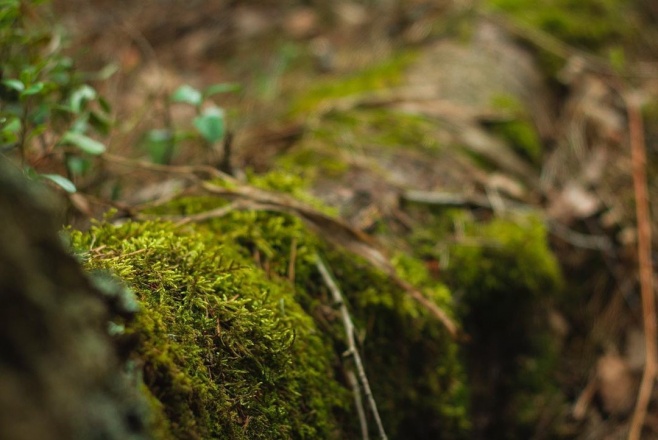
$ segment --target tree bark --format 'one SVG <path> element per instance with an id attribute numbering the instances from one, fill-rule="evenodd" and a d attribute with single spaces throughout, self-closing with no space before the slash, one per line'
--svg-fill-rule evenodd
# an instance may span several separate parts
<path id="1" fill-rule="evenodd" d="M 0 438 L 16 440 L 51 439 L 147 439 L 146 407 L 135 385 L 128 376 L 117 353 L 117 344 L 106 332 L 112 311 L 108 303 L 85 275 L 75 258 L 68 253 L 58 233 L 55 197 L 47 188 L 26 180 L 12 165 L 0 159 Z"/>

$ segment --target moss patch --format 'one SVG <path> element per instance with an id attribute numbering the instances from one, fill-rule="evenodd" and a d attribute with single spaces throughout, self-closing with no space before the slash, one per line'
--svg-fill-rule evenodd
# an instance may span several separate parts
<path id="1" fill-rule="evenodd" d="M 474 411 L 492 415 L 490 423 L 478 428 L 488 438 L 527 438 L 532 435 L 535 425 L 545 406 L 540 404 L 542 399 L 558 398 L 553 373 L 558 354 L 547 329 L 545 308 L 555 297 L 561 285 L 561 277 L 557 261 L 547 246 L 544 226 L 539 220 L 529 217 L 511 220 L 496 219 L 485 225 L 472 224 L 466 228 L 466 234 L 474 243 L 453 246 L 450 251 L 450 267 L 446 273 L 451 285 L 460 288 L 464 326 L 474 340 L 467 353 L 470 374 L 473 386 Z"/>
<path id="2" fill-rule="evenodd" d="M 141 367 L 146 390 L 156 414 L 152 428 L 159 438 L 295 439 L 360 438 L 352 396 L 344 377 L 344 333 L 337 313 L 329 304 L 329 295 L 315 268 L 314 254 L 324 248 L 316 237 L 308 233 L 298 218 L 269 212 L 237 211 L 204 224 L 179 227 L 163 221 L 118 225 L 98 224 L 87 233 L 72 232 L 72 243 L 84 256 L 88 269 L 109 269 L 126 281 L 136 294 L 143 310 L 125 330 L 137 343 L 135 361 Z M 324 250 L 328 263 L 337 277 L 362 335 L 364 355 L 370 381 L 390 438 L 467 438 L 467 393 L 455 343 L 451 341 L 441 325 L 384 276 L 341 250 Z M 419 261 L 402 256 L 396 261 L 402 274 L 414 281 L 446 309 L 452 309 L 448 288 L 432 282 Z M 189 214 L 217 207 L 226 202 L 205 197 L 182 199 L 158 210 L 160 214 Z M 297 185 L 273 176 L 260 179 L 259 185 L 296 191 Z"/>
<path id="3" fill-rule="evenodd" d="M 515 152 L 525 159 L 536 165 L 540 164 L 543 151 L 543 146 L 539 136 L 530 116 L 522 104 L 515 98 L 511 96 L 497 96 L 492 101 L 492 107 L 509 113 L 509 119 L 504 121 L 492 122 L 487 124 L 490 131 L 499 136 L 509 143 Z"/>
<path id="4" fill-rule="evenodd" d="M 294 99 L 290 111 L 291 116 L 299 116 L 317 111 L 322 105 L 337 99 L 361 95 L 365 93 L 388 89 L 401 84 L 404 78 L 405 69 L 417 58 L 413 52 L 405 52 L 389 59 L 384 62 L 342 78 L 332 78 L 319 82 L 308 90 L 300 94 L 298 98 Z"/>
<path id="5" fill-rule="evenodd" d="M 373 147 L 391 149 L 416 149 L 434 151 L 441 147 L 435 136 L 437 122 L 421 116 L 411 115 L 384 109 L 376 109 L 374 110 L 355 110 L 339 114 L 333 114 L 325 118 L 321 127 L 315 130 L 313 135 L 316 140 L 320 140 L 330 145 L 340 145 L 344 148 L 353 149 Z"/>
<path id="6" fill-rule="evenodd" d="M 178 231 L 172 223 L 126 223 L 120 227 L 106 225 L 94 227 L 88 234 L 73 233 L 73 242 L 78 249 L 93 249 L 88 254 L 87 267 L 110 269 L 124 279 L 135 291 L 144 309 L 126 331 L 139 341 L 137 355 L 143 366 L 144 380 L 160 414 L 157 423 L 164 426 L 169 438 L 331 438 L 336 426 L 334 411 L 346 406 L 346 392 L 332 379 L 332 354 L 323 343 L 312 320 L 300 310 L 290 288 L 269 279 L 242 255 L 213 235 L 193 230 Z"/>
<path id="7" fill-rule="evenodd" d="M 438 123 L 422 116 L 412 115 L 385 109 L 355 109 L 344 112 L 329 114 L 322 118 L 322 123 L 308 132 L 302 142 L 289 154 L 279 159 L 277 166 L 296 174 L 303 174 L 312 182 L 318 177 L 329 178 L 339 178 L 349 171 L 355 156 L 373 154 L 380 158 L 398 152 L 403 153 L 407 151 L 429 154 L 436 154 L 443 146 L 440 140 Z M 370 166 L 376 166 L 373 161 Z"/>
<path id="8" fill-rule="evenodd" d="M 622 37 L 629 36 L 633 30 L 633 23 L 629 2 L 622 0 L 547 0 L 529 2 L 525 0 L 488 0 L 489 5 L 508 14 L 527 25 L 544 31 L 557 38 L 569 43 L 589 49 L 600 49 L 609 43 L 617 41 Z"/>

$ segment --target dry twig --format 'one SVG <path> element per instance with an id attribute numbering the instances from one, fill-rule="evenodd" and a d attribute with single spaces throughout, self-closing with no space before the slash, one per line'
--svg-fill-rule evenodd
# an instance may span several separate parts
<path id="1" fill-rule="evenodd" d="M 276 211 L 291 214 L 303 220 L 308 226 L 333 245 L 346 250 L 365 259 L 369 264 L 388 275 L 393 282 L 403 289 L 438 319 L 439 319 L 452 337 L 457 339 L 459 330 L 457 325 L 442 308 L 429 299 L 420 291 L 398 276 L 395 269 L 373 238 L 359 230 L 353 228 L 344 221 L 327 215 L 285 194 L 280 194 L 253 187 L 240 182 L 234 178 L 210 166 L 177 166 L 161 165 L 117 156 L 105 153 L 102 157 L 106 161 L 122 165 L 158 172 L 183 175 L 192 179 L 197 187 L 208 193 L 235 201 L 230 205 L 211 211 L 197 214 L 188 218 L 177 218 L 181 225 L 193 221 L 202 221 L 223 216 L 234 210 L 243 209 Z M 200 179 L 205 177 L 220 179 L 231 184 L 230 188 L 220 186 Z"/>
<path id="2" fill-rule="evenodd" d="M 359 419 L 361 431 L 362 439 L 364 440 L 368 440 L 369 436 L 368 427 L 362 400 L 361 396 L 360 387 L 358 381 L 354 373 L 351 369 L 346 371 L 347 380 L 352 388 L 356 408 Z"/>
<path id="3" fill-rule="evenodd" d="M 209 193 L 231 199 L 244 200 L 246 209 L 256 209 L 283 212 L 294 215 L 303 220 L 307 225 L 330 243 L 338 247 L 346 250 L 363 258 L 374 267 L 384 272 L 397 285 L 402 288 L 414 299 L 440 320 L 453 338 L 457 338 L 459 331 L 457 324 L 450 318 L 446 312 L 417 289 L 397 275 L 396 270 L 374 240 L 366 234 L 349 226 L 346 222 L 327 215 L 285 194 L 278 194 L 245 185 L 241 185 L 230 188 L 221 187 L 208 182 L 202 182 L 201 187 Z"/>
<path id="4" fill-rule="evenodd" d="M 630 142 L 632 161 L 632 169 L 636 206 L 638 238 L 638 255 L 646 357 L 643 375 L 628 438 L 630 440 L 640 440 L 643 426 L 657 373 L 657 352 L 656 343 L 657 331 L 651 250 L 651 231 L 646 172 L 646 157 L 642 119 L 638 103 L 635 97 L 623 94 L 628 113 Z"/>
<path id="5" fill-rule="evenodd" d="M 347 339 L 348 347 L 346 355 L 351 357 L 354 361 L 358 373 L 358 377 L 378 428 L 380 439 L 386 440 L 387 436 L 384 429 L 363 365 L 361 358 L 356 347 L 355 337 L 354 333 L 355 329 L 340 290 L 336 284 L 331 273 L 322 260 L 319 255 L 316 255 L 316 263 L 325 283 L 331 292 L 333 297 L 334 303 L 339 309 L 342 317 Z M 362 418 L 361 423 L 362 429 L 366 419 Z M 362 409 L 358 415 L 362 417 Z"/>

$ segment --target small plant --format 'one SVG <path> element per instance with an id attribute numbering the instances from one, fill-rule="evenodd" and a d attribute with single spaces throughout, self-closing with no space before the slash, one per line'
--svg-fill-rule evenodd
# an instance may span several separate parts
<path id="1" fill-rule="evenodd" d="M 169 164 L 181 140 L 200 136 L 208 150 L 213 150 L 224 139 L 226 131 L 225 114 L 224 109 L 208 102 L 208 98 L 216 94 L 232 92 L 240 89 L 239 85 L 228 83 L 220 83 L 209 86 L 201 91 L 187 84 L 181 86 L 168 97 L 168 104 L 176 104 L 181 103 L 193 106 L 196 114 L 192 122 L 195 130 L 191 132 L 173 127 L 169 127 L 162 129 L 153 129 L 147 132 L 143 138 L 142 145 L 146 150 L 154 163 Z"/>
<path id="2" fill-rule="evenodd" d="M 28 20 L 29 16 L 42 17 L 36 9 L 43 1 L 0 0 L 0 52 L 3 62 L 0 72 L 0 153 L 8 155 L 17 154 L 28 175 L 37 178 L 50 180 L 69 192 L 75 192 L 74 179 L 88 173 L 92 165 L 91 157 L 101 154 L 107 149 L 103 143 L 91 137 L 93 134 L 106 135 L 110 127 L 110 106 L 93 87 L 85 83 L 84 75 L 75 70 L 73 61 L 62 53 L 63 45 L 61 32 Z M 64 163 L 65 176 L 58 174 L 42 174 L 31 169 L 31 164 L 53 156 Z"/>

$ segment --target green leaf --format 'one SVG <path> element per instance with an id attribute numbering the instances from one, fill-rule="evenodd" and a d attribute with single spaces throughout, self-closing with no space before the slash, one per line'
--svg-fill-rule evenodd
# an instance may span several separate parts
<path id="1" fill-rule="evenodd" d="M 113 75 L 120 70 L 118 63 L 110 63 L 97 72 L 93 79 L 99 81 L 105 81 L 109 79 Z"/>
<path id="2" fill-rule="evenodd" d="M 89 128 L 89 117 L 90 117 L 89 113 L 84 112 L 77 115 L 79 116 L 73 121 L 68 131 L 74 133 L 86 133 Z"/>
<path id="3" fill-rule="evenodd" d="M 33 65 L 29 65 L 20 73 L 19 78 L 24 84 L 28 84 L 32 83 L 36 76 L 36 73 L 37 67 Z"/>
<path id="4" fill-rule="evenodd" d="M 62 188 L 69 193 L 75 193 L 77 190 L 73 182 L 66 178 L 60 175 L 54 174 L 42 174 L 41 177 L 49 180 L 53 182 Z"/>
<path id="5" fill-rule="evenodd" d="M 170 131 L 165 129 L 154 129 L 147 132 L 142 141 L 142 147 L 146 149 L 153 163 L 164 164 L 168 164 L 170 163 L 176 147 L 175 139 Z"/>
<path id="6" fill-rule="evenodd" d="M 77 147 L 83 151 L 89 154 L 96 155 L 102 154 L 106 149 L 104 144 L 85 135 L 80 133 L 69 131 L 62 137 L 61 143 L 66 144 L 71 144 Z"/>
<path id="7" fill-rule="evenodd" d="M 42 82 L 38 82 L 29 87 L 21 92 L 19 96 L 28 96 L 37 94 L 41 92 L 44 88 L 44 83 Z"/>
<path id="8" fill-rule="evenodd" d="M 171 96 L 171 100 L 174 102 L 181 102 L 185 103 L 190 104 L 196 107 L 200 106 L 203 100 L 203 97 L 200 91 L 186 84 L 179 87 Z"/>
<path id="9" fill-rule="evenodd" d="M 18 133 L 21 128 L 21 121 L 18 117 L 14 116 L 10 116 L 9 119 L 5 119 L 0 122 L 2 125 L 1 131 L 4 135 L 4 133 Z"/>
<path id="10" fill-rule="evenodd" d="M 17 79 L 6 79 L 8 80 L 3 80 L 2 83 L 7 87 L 14 90 L 21 92 L 25 89 L 25 86 L 23 82 Z"/>
<path id="11" fill-rule="evenodd" d="M 110 103 L 104 98 L 102 97 L 103 96 L 99 97 L 98 101 L 100 105 L 102 110 L 106 113 L 111 113 L 112 108 Z"/>
<path id="12" fill-rule="evenodd" d="M 91 167 L 91 161 L 87 158 L 79 156 L 75 156 L 71 155 L 71 156 L 67 158 L 66 163 L 68 169 L 70 173 L 76 176 L 81 176 L 85 174 Z"/>
<path id="13" fill-rule="evenodd" d="M 99 133 L 104 135 L 108 135 L 111 127 L 111 122 L 109 118 L 104 114 L 97 112 L 93 111 L 89 113 L 89 124 Z"/>
<path id="14" fill-rule="evenodd" d="M 215 84 L 208 87 L 204 89 L 203 94 L 206 98 L 216 94 L 234 92 L 241 90 L 241 85 L 236 83 L 218 83 L 220 84 Z"/>
<path id="15" fill-rule="evenodd" d="M 40 125 L 45 124 L 50 116 L 51 111 L 51 107 L 45 103 L 40 103 L 30 116 L 29 119 L 34 125 Z"/>
<path id="16" fill-rule="evenodd" d="M 87 85 L 83 85 L 76 90 L 71 94 L 70 101 L 70 107 L 74 113 L 79 113 L 83 108 L 83 104 L 94 99 L 97 97 L 97 93 L 95 89 Z"/>
<path id="17" fill-rule="evenodd" d="M 222 109 L 217 107 L 209 107 L 202 112 L 202 114 L 196 117 L 193 122 L 195 126 L 205 140 L 212 144 L 213 144 L 219 141 L 223 138 L 225 129 L 224 126 L 224 113 Z"/>

